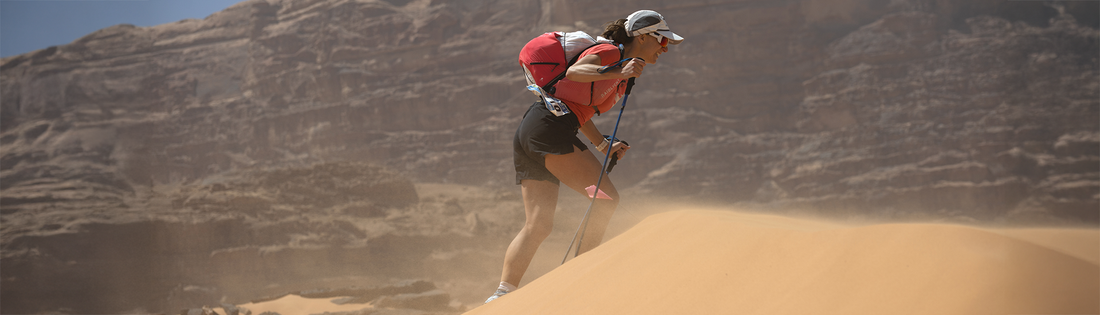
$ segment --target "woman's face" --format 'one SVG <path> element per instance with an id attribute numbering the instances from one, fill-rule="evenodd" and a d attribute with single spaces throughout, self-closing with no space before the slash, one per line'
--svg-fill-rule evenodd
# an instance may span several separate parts
<path id="1" fill-rule="evenodd" d="M 660 55 L 668 51 L 667 44 L 667 38 L 660 39 L 659 38 L 649 34 L 637 38 L 642 39 L 641 52 L 640 56 L 648 63 L 656 64 Z M 666 45 L 660 45 L 663 41 Z"/>

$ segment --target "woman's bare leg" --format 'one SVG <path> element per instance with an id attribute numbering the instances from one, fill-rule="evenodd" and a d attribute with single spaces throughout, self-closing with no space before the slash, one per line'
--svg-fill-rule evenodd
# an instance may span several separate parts
<path id="1" fill-rule="evenodd" d="M 551 234 L 559 190 L 559 186 L 548 181 L 530 180 L 522 180 L 521 184 L 526 216 L 525 225 L 509 246 L 506 252 L 501 281 L 518 286 L 539 246 Z M 574 152 L 561 155 L 546 155 L 546 166 L 560 181 L 579 193 L 587 196 L 586 187 L 597 184 L 602 165 L 590 151 L 582 151 L 575 147 Z M 618 203 L 619 195 L 611 180 L 605 174 L 599 189 L 608 195 L 613 200 L 597 199 L 589 215 L 586 231 L 579 248 L 580 254 L 589 251 L 601 243 L 607 226 Z"/>
<path id="2" fill-rule="evenodd" d="M 552 230 L 555 210 L 559 191 L 559 185 L 547 181 L 533 180 L 522 180 L 521 186 L 526 216 L 525 225 L 511 243 L 506 252 L 501 281 L 518 286 L 531 261 L 541 243 L 548 237 Z"/>
<path id="3" fill-rule="evenodd" d="M 548 170 L 567 186 L 583 195 L 588 196 L 585 188 L 596 184 L 601 173 L 603 177 L 599 189 L 607 194 L 612 200 L 597 199 L 590 212 L 587 225 L 579 249 L 579 253 L 584 253 L 598 246 L 602 241 L 604 234 L 619 201 L 619 195 L 614 185 L 608 177 L 601 171 L 602 165 L 591 151 L 582 151 L 574 146 L 574 152 L 562 155 L 547 155 L 545 164 Z"/>

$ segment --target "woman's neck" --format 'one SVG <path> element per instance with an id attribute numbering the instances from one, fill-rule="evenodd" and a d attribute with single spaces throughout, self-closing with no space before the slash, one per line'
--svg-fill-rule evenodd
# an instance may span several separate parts
<path id="1" fill-rule="evenodd" d="M 624 59 L 631 58 L 636 58 L 645 59 L 637 55 L 638 47 L 637 43 L 639 42 L 636 38 L 632 43 L 623 45 L 623 50 L 622 54 Z"/>

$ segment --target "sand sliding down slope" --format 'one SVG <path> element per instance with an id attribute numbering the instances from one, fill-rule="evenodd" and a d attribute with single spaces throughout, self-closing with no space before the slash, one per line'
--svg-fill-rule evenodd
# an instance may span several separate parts
<path id="1" fill-rule="evenodd" d="M 1100 314 L 1100 269 L 1089 253 L 1074 252 L 1100 246 L 1095 231 L 1075 231 L 1069 234 L 1087 237 L 1085 246 L 1066 246 L 1056 249 L 1040 245 L 1051 240 L 1056 231 L 1042 231 L 1040 241 L 1028 241 L 1028 233 L 1001 233 L 963 226 L 928 224 L 888 224 L 857 227 L 840 226 L 769 216 L 713 211 L 680 211 L 655 215 L 589 253 L 575 259 L 498 300 L 475 309 L 465 314 L 810 314 Z"/>

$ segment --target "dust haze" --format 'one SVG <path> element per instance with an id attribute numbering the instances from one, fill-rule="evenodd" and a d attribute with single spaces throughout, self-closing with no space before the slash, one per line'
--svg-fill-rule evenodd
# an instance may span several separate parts
<path id="1" fill-rule="evenodd" d="M 933 271 L 942 265 L 975 285 L 957 288 L 957 296 L 984 296 L 1002 289 L 1027 297 L 1008 302 L 1014 313 L 1097 312 L 1089 308 L 1054 309 L 1052 302 L 1078 306 L 1082 296 L 1067 295 L 1065 302 L 1022 286 L 995 286 L 1023 278 L 1091 294 L 1096 284 L 1071 281 L 1095 275 L 1100 221 L 1100 4 L 1094 1 L 905 0 L 691 1 L 616 1 L 278 0 L 247 0 L 206 18 L 148 27 L 117 25 L 93 32 L 74 42 L 0 60 L 0 314 L 201 313 L 204 307 L 225 314 L 242 305 L 281 313 L 411 314 L 514 313 L 516 305 L 549 304 L 541 312 L 570 307 L 571 278 L 617 285 L 630 279 L 581 276 L 577 269 L 643 271 L 677 261 L 621 258 L 651 250 L 675 251 L 686 257 L 717 255 L 763 283 L 785 284 L 783 273 L 767 273 L 768 265 L 783 265 L 810 285 L 797 290 L 779 285 L 758 292 L 807 295 L 832 294 L 813 286 L 869 284 L 850 291 L 908 294 L 870 285 L 887 274 L 912 275 L 873 264 L 906 265 L 892 245 L 851 239 L 891 240 L 923 250 L 934 261 L 911 265 Z M 552 235 L 541 247 L 516 296 L 476 311 L 499 280 L 504 250 L 525 221 L 511 158 L 512 135 L 534 97 L 525 90 L 515 55 L 525 42 L 546 31 L 581 30 L 598 35 L 600 25 L 639 9 L 658 10 L 686 40 L 645 70 L 624 113 L 618 135 L 633 146 L 611 175 L 623 197 L 604 241 L 620 244 L 577 259 L 560 266 L 589 200 L 563 188 Z M 757 240 L 792 257 L 711 252 L 687 224 L 711 227 L 713 236 L 737 249 L 751 250 Z M 992 244 L 1022 260 L 1003 265 L 959 248 L 941 251 L 923 245 L 925 233 L 947 244 Z M 809 252 L 883 272 L 877 278 L 843 277 L 847 264 L 818 273 L 797 254 Z M 996 311 L 938 295 L 945 282 L 921 282 L 928 289 L 908 295 L 945 300 L 928 306 L 944 312 Z M 821 306 L 810 302 L 785 308 L 777 300 L 760 299 L 735 305 L 694 301 L 699 305 L 772 314 Z M 720 266 L 695 266 L 687 276 L 714 280 L 729 272 Z M 712 282 L 714 292 L 749 297 L 754 291 Z M 592 120 L 605 132 L 615 123 L 617 109 Z M 889 300 L 868 313 L 885 313 L 913 301 Z M 645 306 L 611 299 L 600 307 Z M 836 252 L 818 252 L 811 234 Z M 523 297 L 525 292 L 549 292 L 544 300 Z M 642 296 L 639 287 L 609 289 Z M 285 305 L 306 303 L 318 309 L 287 309 Z M 650 302 L 677 307 L 681 305 L 655 297 Z M 952 257 L 966 257 L 971 265 L 955 265 Z M 670 287 L 687 285 L 654 275 Z M 722 309 L 685 309 L 718 314 Z"/>

